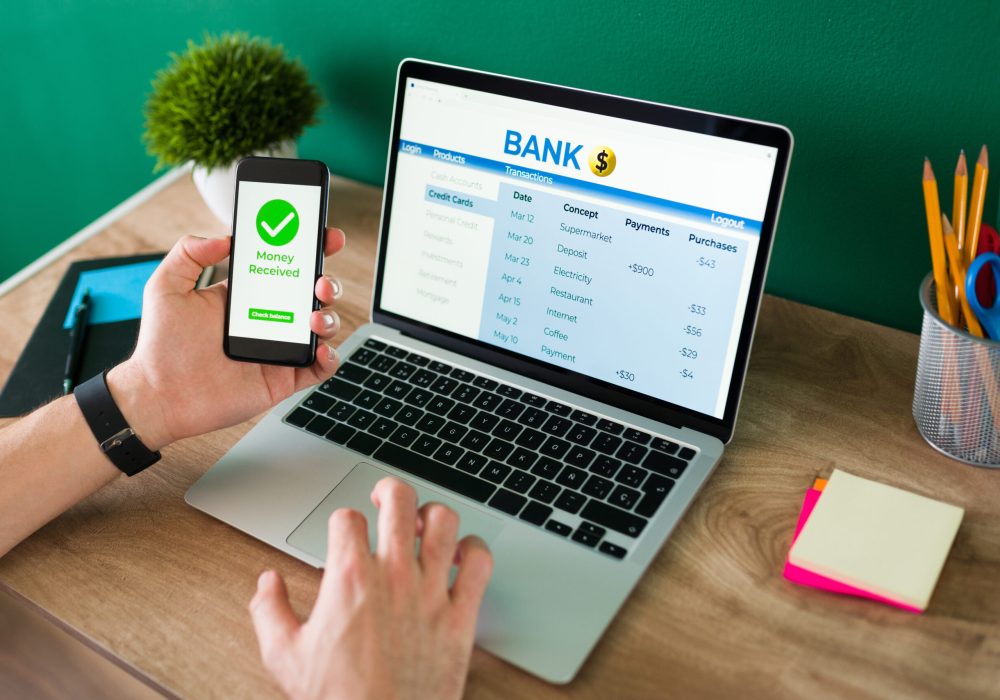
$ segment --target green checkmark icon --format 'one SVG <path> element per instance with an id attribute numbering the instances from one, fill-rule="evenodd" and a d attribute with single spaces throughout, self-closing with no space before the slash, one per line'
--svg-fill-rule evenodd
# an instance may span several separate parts
<path id="1" fill-rule="evenodd" d="M 266 243 L 273 246 L 284 246 L 293 240 L 299 227 L 299 216 L 292 204 L 282 199 L 273 199 L 262 205 L 258 212 L 256 220 L 257 231 L 262 240 Z"/>

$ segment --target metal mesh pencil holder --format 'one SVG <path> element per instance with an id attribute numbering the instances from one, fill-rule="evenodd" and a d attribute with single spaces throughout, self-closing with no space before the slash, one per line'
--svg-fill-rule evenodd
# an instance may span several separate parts
<path id="1" fill-rule="evenodd" d="M 949 457 L 975 466 L 1000 468 L 1000 342 L 976 337 L 943 321 L 937 310 L 932 275 L 927 275 L 920 288 L 920 300 L 924 310 L 913 404 L 913 415 L 919 432 L 930 445 Z"/>

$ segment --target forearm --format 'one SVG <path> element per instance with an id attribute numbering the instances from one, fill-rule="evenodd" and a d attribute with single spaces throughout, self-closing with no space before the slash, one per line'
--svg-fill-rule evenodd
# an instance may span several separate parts
<path id="1" fill-rule="evenodd" d="M 0 556 L 62 512 L 115 479 L 121 473 L 102 452 L 74 397 L 65 396 L 37 410 L 0 432 Z M 161 439 L 150 420 L 131 405 L 152 397 L 141 395 L 141 390 L 126 381 L 124 367 L 112 371 L 108 380 L 115 401 L 137 433 L 153 449 L 159 449 Z"/>
<path id="2" fill-rule="evenodd" d="M 57 515 L 111 481 L 121 473 L 102 453 L 74 398 L 67 395 L 39 409 L 0 432 L 0 556 Z"/>

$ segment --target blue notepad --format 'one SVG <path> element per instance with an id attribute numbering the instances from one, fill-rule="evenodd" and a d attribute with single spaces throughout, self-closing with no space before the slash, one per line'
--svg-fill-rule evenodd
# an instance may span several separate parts
<path id="1" fill-rule="evenodd" d="M 155 260 L 144 262 L 84 271 L 80 273 L 63 325 L 64 330 L 73 326 L 74 312 L 85 291 L 89 289 L 92 304 L 88 322 L 89 325 L 102 324 L 134 319 L 141 317 L 143 288 L 160 261 Z"/>

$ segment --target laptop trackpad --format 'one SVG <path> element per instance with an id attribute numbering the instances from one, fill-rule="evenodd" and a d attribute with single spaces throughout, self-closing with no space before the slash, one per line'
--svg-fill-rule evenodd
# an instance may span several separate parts
<path id="1" fill-rule="evenodd" d="M 374 551 L 377 540 L 377 511 L 369 497 L 376 483 L 386 476 L 397 476 L 362 461 L 345 477 L 287 538 L 287 543 L 321 560 L 326 559 L 328 517 L 337 508 L 348 507 L 361 511 L 367 519 L 370 546 Z M 441 502 L 454 509 L 460 518 L 459 539 L 469 534 L 478 535 L 489 545 L 504 526 L 504 522 L 449 498 L 446 494 L 403 479 L 416 490 L 419 505 L 429 502 Z"/>

